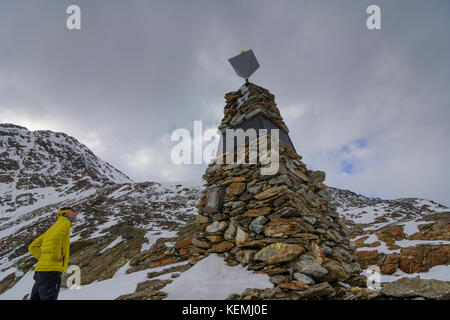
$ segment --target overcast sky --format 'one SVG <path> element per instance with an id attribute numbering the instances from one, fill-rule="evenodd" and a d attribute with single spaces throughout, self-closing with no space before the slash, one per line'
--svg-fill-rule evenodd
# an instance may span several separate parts
<path id="1" fill-rule="evenodd" d="M 183 181 L 200 179 L 207 165 L 173 165 L 169 153 L 176 143 L 169 140 L 171 133 L 178 128 L 193 130 L 193 120 L 202 120 L 204 128 L 216 128 L 222 119 L 225 93 L 236 90 L 244 83 L 234 72 L 226 60 L 244 50 L 253 49 L 261 66 L 250 81 L 271 91 L 290 131 L 291 139 L 309 168 L 326 172 L 328 185 L 382 198 L 423 197 L 450 205 L 450 131 L 450 1 L 316 1 L 234 1 L 230 0 L 102 1 L 44 1 L 0 0 L 0 121 L 18 124 L 33 130 L 44 129 L 66 132 L 88 146 L 98 155 L 137 181 Z M 81 30 L 68 30 L 66 9 L 71 3 L 81 6 Z M 371 4 L 380 5 L 382 30 L 368 30 L 366 8 Z"/>

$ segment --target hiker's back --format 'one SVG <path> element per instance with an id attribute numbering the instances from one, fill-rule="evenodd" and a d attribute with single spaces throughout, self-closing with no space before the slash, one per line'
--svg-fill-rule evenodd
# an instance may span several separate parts
<path id="1" fill-rule="evenodd" d="M 64 272 L 64 260 L 59 260 L 62 253 L 62 249 L 64 242 L 68 242 L 69 233 L 70 225 L 65 221 L 63 221 L 67 219 L 64 217 L 59 217 L 57 221 L 43 234 L 41 249 L 41 255 L 37 264 L 34 271 L 55 271 Z"/>

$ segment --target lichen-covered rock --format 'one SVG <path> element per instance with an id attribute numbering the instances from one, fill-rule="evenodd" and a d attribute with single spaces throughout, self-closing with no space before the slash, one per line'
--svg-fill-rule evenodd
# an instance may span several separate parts
<path id="1" fill-rule="evenodd" d="M 271 264 L 290 261 L 305 251 L 305 248 L 299 245 L 293 244 L 278 243 L 274 243 L 262 249 L 255 254 L 254 259 L 257 260 L 263 261 L 266 263 Z"/>

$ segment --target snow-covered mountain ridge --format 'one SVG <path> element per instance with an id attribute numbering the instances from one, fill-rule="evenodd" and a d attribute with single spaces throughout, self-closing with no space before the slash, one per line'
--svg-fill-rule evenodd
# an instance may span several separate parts
<path id="1" fill-rule="evenodd" d="M 30 131 L 23 127 L 10 124 L 0 124 L 0 214 L 2 218 L 12 213 L 16 216 L 22 212 L 26 212 L 31 208 L 38 207 L 67 199 L 78 199 L 92 192 L 99 187 L 120 183 L 129 183 L 133 182 L 130 178 L 106 162 L 98 158 L 85 146 L 64 133 L 56 133 L 49 131 Z"/>

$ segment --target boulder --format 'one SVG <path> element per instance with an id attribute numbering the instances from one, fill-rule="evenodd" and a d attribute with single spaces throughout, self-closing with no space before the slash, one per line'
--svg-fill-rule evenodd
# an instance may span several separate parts
<path id="1" fill-rule="evenodd" d="M 314 280 L 305 274 L 296 272 L 296 273 L 293 274 L 294 279 L 296 279 L 296 280 L 304 283 L 308 285 L 313 285 L 315 284 Z"/>
<path id="2" fill-rule="evenodd" d="M 276 275 L 272 275 L 269 280 L 272 283 L 276 285 L 280 285 L 280 284 L 288 281 L 289 277 L 290 276 L 278 274 Z"/>
<path id="3" fill-rule="evenodd" d="M 201 224 L 205 224 L 210 222 L 210 218 L 206 216 L 201 215 L 197 215 L 196 219 L 197 223 Z"/>
<path id="4" fill-rule="evenodd" d="M 408 278 L 404 277 L 393 282 L 387 284 L 381 289 L 381 293 L 386 296 L 394 297 L 399 298 L 418 297 L 422 297 L 430 299 L 439 299 L 450 294 L 450 284 L 447 282 L 435 280 L 425 280 L 418 278 Z"/>
<path id="5" fill-rule="evenodd" d="M 252 217 L 267 216 L 272 210 L 272 208 L 268 207 L 260 207 L 262 208 L 251 209 L 245 212 L 241 215 L 239 217 L 240 219 L 249 217 L 254 218 Z"/>
<path id="6" fill-rule="evenodd" d="M 234 241 L 237 230 L 238 224 L 238 222 L 234 220 L 231 220 L 224 234 L 224 238 L 229 241 Z"/>
<path id="7" fill-rule="evenodd" d="M 274 219 L 267 224 L 264 228 L 264 234 L 268 237 L 279 237 L 288 236 L 293 234 L 302 232 L 306 231 L 297 220 L 285 218 L 277 218 L 279 219 Z"/>
<path id="8" fill-rule="evenodd" d="M 385 260 L 381 268 L 381 273 L 383 274 L 390 275 L 394 273 L 397 269 L 398 265 L 399 265 L 400 257 L 398 254 L 390 254 L 388 255 L 387 255 Z"/>
<path id="9" fill-rule="evenodd" d="M 227 195 L 236 196 L 241 194 L 244 192 L 246 185 L 245 183 L 241 182 L 234 182 L 229 185 L 227 189 Z"/>
<path id="10" fill-rule="evenodd" d="M 192 241 L 193 244 L 198 247 L 204 249 L 208 249 L 212 246 L 211 242 L 205 240 L 197 239 L 199 238 L 194 238 Z"/>
<path id="11" fill-rule="evenodd" d="M 294 297 L 297 299 L 305 299 L 313 297 L 330 297 L 335 296 L 336 292 L 330 284 L 326 282 L 325 282 L 311 286 L 308 288 L 302 291 L 295 291 L 295 293 Z"/>
<path id="12" fill-rule="evenodd" d="M 236 232 L 235 241 L 237 246 L 241 246 L 245 244 L 246 242 L 250 240 L 250 237 L 247 232 L 246 232 L 240 227 L 238 227 Z"/>
<path id="13" fill-rule="evenodd" d="M 406 248 L 402 248 L 400 254 L 399 268 L 403 271 L 407 273 L 416 273 L 425 272 L 434 266 L 441 265 L 448 265 L 450 262 L 450 245 L 446 245 L 428 246 L 423 245 L 421 246 Z"/>
<path id="14" fill-rule="evenodd" d="M 13 285 L 15 280 L 16 280 L 16 276 L 15 273 L 12 273 L 10 274 L 0 281 L 0 294 L 1 294 L 7 290 Z"/>
<path id="15" fill-rule="evenodd" d="M 308 182 L 309 180 L 308 176 L 301 171 L 300 170 L 296 170 L 295 172 L 296 176 L 305 182 Z"/>
<path id="16" fill-rule="evenodd" d="M 249 229 L 257 234 L 259 234 L 263 231 L 264 227 L 264 226 L 269 220 L 269 219 L 263 216 L 259 216 L 252 221 L 249 226 Z"/>
<path id="17" fill-rule="evenodd" d="M 349 275 L 341 264 L 334 260 L 328 259 L 326 259 L 323 264 L 322 266 L 328 271 L 326 275 L 324 275 L 323 280 L 330 282 L 344 281 L 348 279 Z"/>
<path id="18" fill-rule="evenodd" d="M 248 264 L 252 262 L 255 254 L 256 252 L 256 250 L 239 250 L 239 251 L 235 253 L 236 258 L 240 263 L 244 264 Z"/>
<path id="19" fill-rule="evenodd" d="M 308 288 L 308 285 L 303 282 L 297 281 L 298 280 L 294 280 L 290 282 L 279 283 L 279 288 L 287 290 L 303 290 L 306 288 Z"/>
<path id="20" fill-rule="evenodd" d="M 216 244 L 208 250 L 211 252 L 220 253 L 226 252 L 232 249 L 235 245 L 232 243 L 231 242 L 223 241 L 223 242 Z"/>
<path id="21" fill-rule="evenodd" d="M 228 225 L 227 222 L 223 221 L 216 221 L 206 227 L 206 232 L 209 233 L 214 233 L 222 231 L 226 229 Z"/>
<path id="22" fill-rule="evenodd" d="M 299 261 L 295 263 L 294 268 L 297 272 L 305 274 L 316 279 L 319 279 L 324 276 L 328 273 L 328 270 L 320 265 L 315 258 L 307 254 L 305 254 L 300 257 Z"/>
<path id="23" fill-rule="evenodd" d="M 285 186 L 275 186 L 270 188 L 269 188 L 255 195 L 254 198 L 258 200 L 261 200 L 273 197 L 273 196 L 283 194 L 287 192 L 288 190 L 289 189 Z"/>

